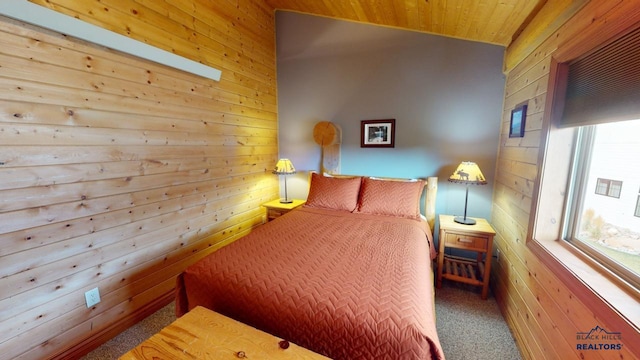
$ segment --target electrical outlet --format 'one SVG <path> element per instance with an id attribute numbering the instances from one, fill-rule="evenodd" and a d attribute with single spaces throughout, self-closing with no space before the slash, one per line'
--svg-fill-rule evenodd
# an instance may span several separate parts
<path id="1" fill-rule="evenodd" d="M 99 290 L 96 286 L 96 288 L 90 290 L 86 292 L 85 293 L 85 298 L 87 307 L 90 308 L 94 306 L 100 302 L 101 301 L 99 291 Z"/>
<path id="2" fill-rule="evenodd" d="M 500 251 L 501 250 L 497 249 L 496 254 L 496 262 L 499 263 L 500 261 Z"/>

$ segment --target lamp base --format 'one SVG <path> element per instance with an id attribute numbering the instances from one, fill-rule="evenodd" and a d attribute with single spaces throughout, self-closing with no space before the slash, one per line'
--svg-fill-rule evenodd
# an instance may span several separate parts
<path id="1" fill-rule="evenodd" d="M 455 217 L 454 218 L 454 222 L 466 225 L 474 225 L 476 224 L 476 220 L 475 219 L 457 216 Z"/>
<path id="2" fill-rule="evenodd" d="M 285 204 L 293 203 L 293 200 L 291 199 L 287 199 L 281 198 L 280 201 L 280 203 Z"/>

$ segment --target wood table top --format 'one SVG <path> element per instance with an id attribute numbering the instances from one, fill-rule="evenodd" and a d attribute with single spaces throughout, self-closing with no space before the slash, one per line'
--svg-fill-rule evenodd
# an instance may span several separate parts
<path id="1" fill-rule="evenodd" d="M 196 307 L 186 314 L 156 334 L 121 357 L 120 360 L 159 359 L 293 359 L 328 359 L 328 358 L 237 321 L 202 307 Z"/>

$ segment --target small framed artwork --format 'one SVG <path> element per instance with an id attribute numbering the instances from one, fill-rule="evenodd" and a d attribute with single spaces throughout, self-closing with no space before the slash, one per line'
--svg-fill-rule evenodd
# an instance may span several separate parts
<path id="1" fill-rule="evenodd" d="M 525 132 L 525 125 L 527 108 L 527 104 L 521 104 L 511 111 L 510 127 L 509 134 L 509 138 L 518 137 L 523 137 Z"/>
<path id="2" fill-rule="evenodd" d="M 365 120 L 361 121 L 361 147 L 365 148 L 368 147 L 389 147 L 393 148 L 395 145 L 395 119 L 386 119 L 382 120 Z"/>

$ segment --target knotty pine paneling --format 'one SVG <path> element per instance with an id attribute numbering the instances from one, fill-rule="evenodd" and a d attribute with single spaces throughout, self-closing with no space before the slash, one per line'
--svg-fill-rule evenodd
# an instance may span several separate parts
<path id="1" fill-rule="evenodd" d="M 363 0 L 338 1 L 298 0 L 265 0 L 276 9 L 293 11 L 380 25 L 431 33 L 506 46 L 510 44 L 524 22 L 528 22 L 531 17 L 545 1 L 515 0 L 506 2 L 497 0 L 473 1 L 430 0 L 426 1 L 404 0 L 387 0 L 383 1 Z M 557 9 L 553 14 L 563 13 L 571 0 L 553 0 L 553 9 Z"/>
<path id="2" fill-rule="evenodd" d="M 584 359 L 639 358 L 640 354 L 634 353 L 628 345 L 638 337 L 638 333 L 623 333 L 623 348 L 619 351 L 586 351 L 576 350 L 576 333 L 590 330 L 597 325 L 606 326 L 606 320 L 598 316 L 599 310 L 588 307 L 527 247 L 527 233 L 530 220 L 534 215 L 531 211 L 533 188 L 539 170 L 538 155 L 540 150 L 542 122 L 549 111 L 546 99 L 552 59 L 570 42 L 576 37 L 584 38 L 584 34 L 610 34 L 623 28 L 632 21 L 639 22 L 640 16 L 635 16 L 635 21 L 628 18 L 639 11 L 638 6 L 627 2 L 609 1 L 591 1 L 538 47 L 535 39 L 529 37 L 530 44 L 519 41 L 508 48 L 505 58 L 505 67 L 508 71 L 506 84 L 502 127 L 493 204 L 492 221 L 497 233 L 494 243 L 500 253 L 500 260 L 496 262 L 492 272 L 493 291 L 525 359 L 561 359 L 580 358 Z M 508 139 L 508 129 L 511 110 L 517 105 L 528 100 L 527 128 L 524 139 Z M 531 46 L 537 46 L 524 56 L 521 49 Z M 511 62 L 518 58 L 518 63 Z"/>
<path id="3" fill-rule="evenodd" d="M 250 231 L 263 222 L 264 211 L 259 205 L 278 196 L 278 179 L 269 172 L 277 160 L 277 117 L 274 20 L 273 10 L 260 1 L 214 2 L 193 0 L 171 1 L 34 1 L 34 2 L 223 70 L 221 82 L 216 82 L 0 17 L 0 330 L 0 359 L 75 358 L 144 315 L 170 302 L 176 276 L 188 265 Z M 98 285 L 103 301 L 90 310 L 85 307 L 84 292 Z"/>

